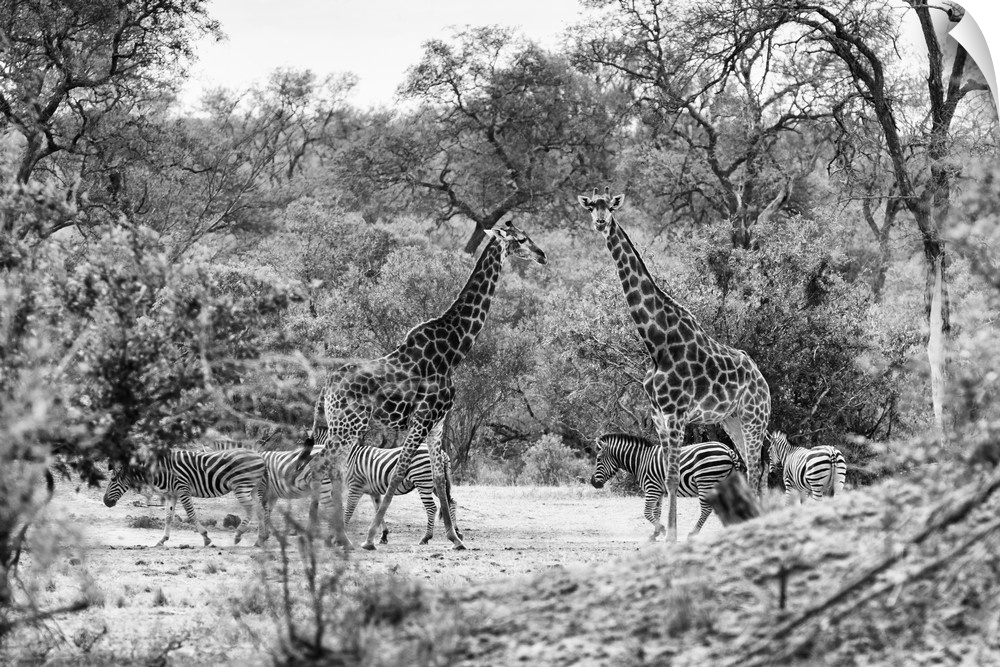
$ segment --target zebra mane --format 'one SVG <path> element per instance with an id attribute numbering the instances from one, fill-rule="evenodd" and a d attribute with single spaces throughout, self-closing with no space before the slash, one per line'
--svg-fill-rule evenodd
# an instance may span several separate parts
<path id="1" fill-rule="evenodd" d="M 659 447 L 659 443 L 655 443 L 641 436 L 625 433 L 616 432 L 612 433 L 606 433 L 598 437 L 598 442 L 606 442 L 609 444 L 633 444 L 648 448 L 655 447 Z"/>

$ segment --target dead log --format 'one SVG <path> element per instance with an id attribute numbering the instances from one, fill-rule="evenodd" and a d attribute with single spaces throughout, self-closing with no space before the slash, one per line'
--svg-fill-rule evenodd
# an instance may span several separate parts
<path id="1" fill-rule="evenodd" d="M 743 475 L 739 474 L 731 474 L 717 484 L 715 488 L 707 495 L 707 500 L 725 526 L 737 524 L 759 516 L 762 510 L 759 503 L 751 491 Z"/>

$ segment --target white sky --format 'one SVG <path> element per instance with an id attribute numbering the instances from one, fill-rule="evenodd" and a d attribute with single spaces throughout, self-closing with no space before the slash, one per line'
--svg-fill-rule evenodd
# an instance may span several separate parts
<path id="1" fill-rule="evenodd" d="M 546 46 L 556 46 L 565 28 L 575 23 L 583 7 L 575 0 L 303 0 L 211 0 L 209 14 L 218 20 L 229 39 L 220 43 L 203 42 L 198 49 L 198 60 L 191 69 L 192 81 L 183 94 L 186 102 L 194 102 L 201 90 L 215 86 L 243 89 L 256 81 L 262 82 L 277 67 L 308 69 L 319 75 L 352 72 L 360 79 L 348 101 L 360 107 L 391 103 L 396 88 L 402 83 L 406 69 L 418 62 L 425 40 L 450 37 L 452 27 L 477 26 L 495 24 L 518 27 L 524 35 Z"/>
<path id="2" fill-rule="evenodd" d="M 220 43 L 204 42 L 198 47 L 198 60 L 191 69 L 192 80 L 182 95 L 187 104 L 194 104 L 203 89 L 218 86 L 241 89 L 262 81 L 276 68 L 310 69 L 318 75 L 352 72 L 360 79 L 348 101 L 361 108 L 392 104 L 394 92 L 403 80 L 406 69 L 418 62 L 426 39 L 450 37 L 452 27 L 495 24 L 518 27 L 524 35 L 552 48 L 558 45 L 565 29 L 579 20 L 584 11 L 577 0 L 368 0 L 211 0 L 208 12 L 220 22 L 229 39 Z M 1000 70 L 1000 5 L 996 0 L 967 0 L 961 3 L 982 30 L 996 70 Z M 985 49 L 965 44 L 976 61 L 982 60 Z"/>

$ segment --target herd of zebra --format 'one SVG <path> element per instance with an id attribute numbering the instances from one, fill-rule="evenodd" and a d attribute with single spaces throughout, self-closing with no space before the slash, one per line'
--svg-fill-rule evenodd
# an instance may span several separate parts
<path id="1" fill-rule="evenodd" d="M 279 499 L 297 499 L 313 496 L 313 477 L 306 462 L 327 444 L 327 430 L 318 428 L 294 451 L 260 451 L 234 440 L 219 440 L 203 446 L 201 450 L 174 450 L 151 466 L 115 465 L 103 501 L 110 508 L 131 488 L 152 490 L 169 500 L 164 532 L 156 547 L 168 541 L 176 504 L 179 500 L 191 523 L 201 535 L 206 546 L 212 544 L 205 528 L 198 520 L 191 498 L 214 498 L 233 493 L 246 515 L 237 526 L 234 539 L 238 544 L 249 526 L 256 508 L 260 506 L 257 546 L 268 540 L 272 508 Z M 596 468 L 589 482 L 599 489 L 621 469 L 635 478 L 643 492 L 645 502 L 644 517 L 654 525 L 651 541 L 667 531 L 660 521 L 662 500 L 666 492 L 666 472 L 660 446 L 640 437 L 624 433 L 609 433 L 598 437 Z M 846 461 L 837 448 L 826 446 L 809 449 L 791 446 L 784 435 L 777 432 L 771 435 L 770 470 L 781 465 L 787 498 L 800 493 L 817 500 L 840 491 L 845 484 Z M 704 442 L 680 448 L 678 497 L 699 497 L 701 514 L 691 534 L 698 534 L 712 511 L 707 495 L 723 479 L 746 468 L 736 451 L 721 442 Z M 387 490 L 401 450 L 376 448 L 358 441 L 349 452 L 346 463 L 348 498 L 344 513 L 348 524 L 362 495 L 369 495 L 376 507 Z M 403 495 L 416 489 L 427 514 L 427 526 L 420 545 L 432 540 L 437 507 L 428 448 L 419 447 L 394 494 Z M 440 511 L 447 505 L 452 522 L 456 523 L 456 504 L 451 495 L 450 459 L 445 461 L 446 497 Z M 328 478 L 318 484 L 321 498 L 329 498 Z M 382 522 L 381 544 L 388 542 L 388 527 Z"/>

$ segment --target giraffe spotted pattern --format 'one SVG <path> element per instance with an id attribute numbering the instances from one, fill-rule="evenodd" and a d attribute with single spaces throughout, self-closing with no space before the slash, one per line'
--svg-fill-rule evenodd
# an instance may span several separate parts
<path id="1" fill-rule="evenodd" d="M 625 195 L 611 196 L 608 190 L 601 196 L 595 189 L 592 197 L 581 195 L 578 199 L 582 207 L 590 212 L 593 228 L 603 235 L 617 269 L 628 309 L 651 362 L 642 386 L 650 402 L 659 437 L 664 446 L 667 486 L 670 493 L 667 532 L 669 540 L 676 540 L 676 492 L 678 481 L 677 449 L 681 444 L 687 424 L 721 424 L 746 462 L 748 483 L 758 495 L 761 484 L 761 451 L 770 414 L 770 395 L 767 383 L 749 354 L 712 339 L 690 312 L 657 285 L 634 244 L 617 222 L 614 213 L 622 204 Z"/>
<path id="2" fill-rule="evenodd" d="M 320 410 L 324 413 L 329 431 L 328 444 L 310 464 L 316 472 L 312 482 L 329 478 L 332 509 L 329 513 L 334 542 L 346 548 L 352 547 L 343 523 L 342 473 L 346 456 L 372 421 L 407 433 L 388 487 L 394 491 L 384 494 L 370 526 L 363 547 L 374 550 L 374 542 L 394 493 L 398 489 L 418 447 L 424 442 L 429 452 L 435 491 L 440 499 L 446 497 L 445 459 L 441 444 L 444 420 L 452 407 L 455 393 L 452 371 L 468 354 L 485 323 L 503 264 L 508 257 L 518 257 L 546 264 L 545 254 L 524 232 L 509 223 L 485 232 L 490 239 L 458 297 L 442 315 L 414 327 L 394 350 L 377 359 L 345 364 L 331 374 L 317 401 L 314 428 L 318 425 Z M 465 549 L 449 512 L 443 512 L 445 532 L 455 549 Z"/>

